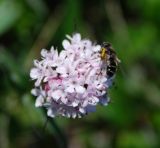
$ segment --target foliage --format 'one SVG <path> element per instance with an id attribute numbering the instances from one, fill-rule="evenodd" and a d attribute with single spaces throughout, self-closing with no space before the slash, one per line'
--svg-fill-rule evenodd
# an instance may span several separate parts
<path id="1" fill-rule="evenodd" d="M 139 148 L 160 147 L 160 80 L 158 77 L 160 73 L 159 67 L 160 65 L 160 32 L 159 28 L 160 24 L 160 1 L 156 0 L 137 0 L 133 1 L 125 0 L 101 0 L 97 1 L 64 0 L 59 1 L 53 0 L 23 0 L 0 0 L 0 71 L 1 75 L 0 79 L 1 83 L 0 90 L 1 95 L 0 106 L 0 148 L 6 148 L 49 147 L 91 147 L 95 148 L 116 147 L 132 147 Z M 115 84 L 110 91 L 111 101 L 110 105 L 106 107 L 98 107 L 97 112 L 85 117 L 81 119 L 69 119 L 60 117 L 55 119 L 49 119 L 46 128 L 43 128 L 47 117 L 45 111 L 34 107 L 35 98 L 31 96 L 30 91 L 33 85 L 29 77 L 29 70 L 32 65 L 32 61 L 40 56 L 40 50 L 43 48 L 49 48 L 53 45 L 61 49 L 62 45 L 60 44 L 66 34 L 71 34 L 76 31 L 81 33 L 83 37 L 90 38 L 94 41 L 100 43 L 104 41 L 108 41 L 112 43 L 121 61 L 121 65 L 116 78 Z"/>

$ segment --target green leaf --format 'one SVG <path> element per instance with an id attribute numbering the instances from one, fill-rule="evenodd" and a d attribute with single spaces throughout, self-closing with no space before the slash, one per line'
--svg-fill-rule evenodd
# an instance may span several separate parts
<path id="1" fill-rule="evenodd" d="M 9 29 L 10 29 L 15 22 L 16 22 L 22 13 L 20 5 L 13 0 L 14 1 L 7 0 L 3 0 L 5 1 L 1 1 L 0 4 L 0 35 L 4 33 Z"/>

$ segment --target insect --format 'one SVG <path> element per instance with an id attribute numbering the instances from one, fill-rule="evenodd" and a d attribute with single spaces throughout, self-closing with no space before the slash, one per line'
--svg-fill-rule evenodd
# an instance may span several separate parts
<path id="1" fill-rule="evenodd" d="M 106 42 L 104 42 L 101 47 L 101 53 L 100 51 L 101 58 L 104 62 L 105 61 L 107 68 L 107 72 L 106 70 L 107 74 L 107 77 L 110 78 L 114 76 L 117 70 L 118 66 L 118 65 L 120 62 L 120 61 L 117 56 L 115 51 L 112 47 L 110 43 Z"/>

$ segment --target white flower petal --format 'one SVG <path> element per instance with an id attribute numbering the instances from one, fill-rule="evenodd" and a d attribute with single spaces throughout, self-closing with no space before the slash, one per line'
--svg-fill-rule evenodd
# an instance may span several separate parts
<path id="1" fill-rule="evenodd" d="M 36 107 L 38 107 L 42 106 L 44 102 L 44 98 L 40 95 L 41 96 L 37 97 L 35 104 Z"/>
<path id="2" fill-rule="evenodd" d="M 79 85 L 78 84 L 75 88 L 77 93 L 83 93 L 87 90 L 85 88 Z"/>
<path id="3" fill-rule="evenodd" d="M 83 108 L 79 108 L 79 111 L 84 114 L 86 113 L 86 110 Z"/>
<path id="4" fill-rule="evenodd" d="M 57 90 L 53 91 L 51 95 L 55 101 L 59 100 L 62 95 L 63 92 L 60 90 Z"/>
<path id="5" fill-rule="evenodd" d="M 70 42 L 67 40 L 63 40 L 62 44 L 64 49 L 66 49 L 67 50 L 70 45 Z"/>
<path id="6" fill-rule="evenodd" d="M 65 50 L 61 51 L 61 52 L 59 56 L 60 59 L 64 60 L 67 56 L 67 54 Z"/>
<path id="7" fill-rule="evenodd" d="M 52 46 L 50 50 L 53 55 L 55 51 L 54 49 L 54 46 Z"/>
<path id="8" fill-rule="evenodd" d="M 66 35 L 66 38 L 70 40 L 72 40 L 72 37 L 70 35 Z"/>
<path id="9" fill-rule="evenodd" d="M 86 107 L 88 104 L 88 100 L 85 100 L 82 105 L 84 107 Z"/>
<path id="10" fill-rule="evenodd" d="M 79 114 L 78 113 L 78 118 L 82 118 L 83 117 Z"/>
<path id="11" fill-rule="evenodd" d="M 72 105 L 74 107 L 78 106 L 78 103 L 77 102 L 73 102 Z"/>
<path id="12" fill-rule="evenodd" d="M 92 46 L 92 42 L 89 40 L 86 39 L 82 41 L 85 46 L 87 50 L 91 50 Z"/>
<path id="13" fill-rule="evenodd" d="M 33 62 L 36 67 L 39 67 L 39 61 L 38 60 L 34 60 L 34 62 Z"/>
<path id="14" fill-rule="evenodd" d="M 42 49 L 41 52 L 42 57 L 46 57 L 47 53 L 48 53 L 46 49 Z"/>
<path id="15" fill-rule="evenodd" d="M 47 115 L 53 118 L 55 117 L 55 115 L 52 109 L 50 107 L 47 112 Z"/>
<path id="16" fill-rule="evenodd" d="M 77 115 L 76 112 L 73 112 L 72 114 L 72 118 L 76 118 Z"/>
<path id="17" fill-rule="evenodd" d="M 92 97 L 94 104 L 95 106 L 99 101 L 100 100 L 96 97 Z"/>
<path id="18" fill-rule="evenodd" d="M 36 89 L 32 89 L 31 92 L 32 95 L 37 96 L 38 94 L 38 90 Z"/>
<path id="19" fill-rule="evenodd" d="M 66 104 L 68 100 L 67 98 L 63 96 L 61 99 L 62 103 Z"/>
<path id="20" fill-rule="evenodd" d="M 81 39 L 81 35 L 78 33 L 77 33 L 73 35 L 73 41 L 76 42 L 80 42 Z"/>
<path id="21" fill-rule="evenodd" d="M 99 52 L 101 50 L 101 46 L 99 45 L 95 46 L 91 49 L 95 52 Z"/>
<path id="22" fill-rule="evenodd" d="M 74 91 L 74 86 L 70 85 L 72 86 L 67 87 L 65 90 L 66 92 L 73 93 Z"/>
<path id="23" fill-rule="evenodd" d="M 72 114 L 68 113 L 67 112 L 66 117 L 70 118 L 72 116 L 70 115 Z"/>
<path id="24" fill-rule="evenodd" d="M 39 69 L 35 68 L 32 68 L 30 72 L 30 77 L 33 79 L 37 79 L 38 78 L 40 74 Z"/>
<path id="25" fill-rule="evenodd" d="M 66 67 L 57 67 L 56 72 L 62 74 L 66 74 L 67 72 Z"/>
<path id="26" fill-rule="evenodd" d="M 43 76 L 40 76 L 35 83 L 35 85 L 37 88 L 40 84 L 43 78 Z"/>

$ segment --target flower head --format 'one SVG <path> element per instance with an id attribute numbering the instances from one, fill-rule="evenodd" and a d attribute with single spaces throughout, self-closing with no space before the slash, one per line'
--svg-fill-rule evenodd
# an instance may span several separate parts
<path id="1" fill-rule="evenodd" d="M 35 60 L 34 63 L 34 68 L 31 69 L 30 76 L 35 82 L 35 87 L 32 91 L 33 95 L 37 96 L 36 103 L 35 102 L 36 107 L 46 107 L 48 111 L 48 116 L 54 117 L 58 115 L 75 118 L 76 117 L 80 117 L 91 112 L 95 111 L 97 104 L 107 105 L 109 100 L 107 94 L 107 90 L 110 85 L 110 80 L 107 79 L 106 72 L 106 67 L 101 59 L 100 54 L 101 45 L 93 44 L 90 40 L 86 39 L 81 39 L 81 34 L 77 33 L 72 36 L 67 35 L 67 39 L 65 39 L 62 43 L 64 49 L 58 55 L 58 51 L 52 47 L 50 51 L 45 50 L 47 49 L 42 49 L 41 54 L 41 61 Z"/>

